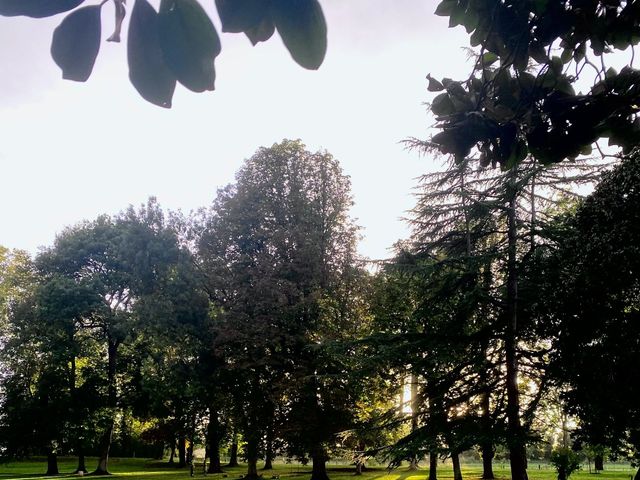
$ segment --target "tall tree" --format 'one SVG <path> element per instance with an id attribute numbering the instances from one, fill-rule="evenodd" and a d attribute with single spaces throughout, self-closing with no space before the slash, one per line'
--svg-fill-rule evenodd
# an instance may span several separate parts
<path id="1" fill-rule="evenodd" d="M 354 312 L 358 297 L 354 294 L 356 229 L 348 218 L 348 210 L 351 205 L 348 178 L 343 175 L 337 162 L 327 152 L 309 153 L 299 141 L 285 141 L 268 148 L 262 148 L 237 172 L 236 183 L 220 191 L 208 218 L 200 243 L 200 253 L 213 301 L 220 307 L 217 348 L 224 350 L 227 362 L 245 386 L 235 386 L 237 421 L 243 430 L 250 477 L 257 476 L 256 466 L 261 440 L 272 424 L 274 408 L 286 399 L 289 414 L 285 420 L 289 441 L 299 456 L 310 455 L 314 461 L 313 477 L 319 480 L 326 477 L 326 442 L 344 425 L 348 414 L 348 398 L 338 394 L 345 380 L 331 380 L 344 372 L 332 361 L 324 342 L 336 339 L 355 323 Z"/>
<path id="2" fill-rule="evenodd" d="M 108 473 L 107 466 L 119 396 L 118 375 L 118 354 L 123 343 L 135 336 L 145 321 L 152 321 L 151 312 L 156 313 L 167 306 L 165 302 L 158 304 L 159 292 L 168 286 L 180 257 L 180 250 L 174 233 L 165 226 L 163 213 L 153 199 L 138 211 L 131 208 L 126 212 L 114 218 L 103 216 L 92 222 L 87 222 L 66 230 L 56 240 L 54 246 L 41 253 L 36 261 L 44 277 L 54 282 L 63 279 L 66 283 L 66 296 L 58 295 L 53 298 L 61 303 L 70 298 L 75 310 L 69 319 L 79 328 L 85 329 L 104 343 L 106 390 L 98 466 L 95 473 Z M 81 298 L 82 303 L 73 302 L 76 295 Z"/>
<path id="3" fill-rule="evenodd" d="M 545 292 L 550 300 L 544 320 L 555 330 L 554 374 L 566 389 L 565 398 L 569 411 L 580 419 L 578 438 L 594 445 L 604 445 L 618 451 L 630 444 L 637 461 L 640 450 L 640 412 L 637 401 L 640 382 L 637 366 L 640 361 L 639 336 L 640 310 L 638 250 L 640 231 L 640 157 L 636 150 L 606 175 L 593 193 L 573 211 L 569 210 L 554 226 L 556 249 L 541 264 L 541 272 L 547 279 Z"/>

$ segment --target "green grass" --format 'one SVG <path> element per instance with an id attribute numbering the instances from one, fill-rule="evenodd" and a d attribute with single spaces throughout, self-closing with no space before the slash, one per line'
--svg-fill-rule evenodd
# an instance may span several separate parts
<path id="1" fill-rule="evenodd" d="M 113 458 L 108 465 L 113 479 L 130 480 L 186 480 L 190 478 L 189 470 L 170 467 L 164 462 L 152 461 L 144 459 L 123 459 Z M 33 460 L 0 464 L 0 480 L 19 479 L 31 480 L 52 478 L 43 476 L 46 469 L 46 462 Z M 605 471 L 597 475 L 589 473 L 586 467 L 572 475 L 571 480 L 631 480 L 636 471 L 628 465 L 605 465 Z M 385 468 L 369 468 L 358 480 L 426 480 L 427 470 L 409 471 L 404 467 L 388 472 Z M 276 464 L 274 471 L 262 472 L 265 480 L 271 480 L 274 475 L 279 476 L 280 480 L 309 480 L 311 467 L 298 464 Z M 201 467 L 196 469 L 194 478 L 200 480 L 236 480 L 247 471 L 245 466 L 225 470 L 225 474 L 204 475 L 201 471 Z M 556 480 L 556 473 L 550 466 L 531 463 L 529 470 L 529 480 Z M 329 466 L 329 475 L 332 480 L 355 480 L 353 469 L 345 466 Z M 61 474 L 58 478 L 79 478 L 71 473 L 76 468 L 76 458 L 59 458 L 59 467 Z M 462 466 L 465 480 L 479 480 L 481 473 L 481 466 L 477 464 L 467 464 Z M 494 471 L 498 480 L 509 480 L 509 466 L 498 462 L 494 466 Z M 450 465 L 440 465 L 438 471 L 438 480 L 453 480 L 453 475 Z M 97 460 L 91 458 L 86 461 L 89 469 L 95 466 Z"/>

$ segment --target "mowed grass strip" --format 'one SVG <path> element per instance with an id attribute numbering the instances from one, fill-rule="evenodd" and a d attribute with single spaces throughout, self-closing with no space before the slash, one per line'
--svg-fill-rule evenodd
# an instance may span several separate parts
<path id="1" fill-rule="evenodd" d="M 191 478 L 189 468 L 178 469 L 164 462 L 146 459 L 111 458 L 109 464 L 109 469 L 112 475 L 104 478 L 121 478 L 125 480 L 185 480 Z M 56 477 L 43 476 L 46 469 L 46 459 L 37 459 L 0 464 L 0 480 L 27 480 L 61 478 L 80 478 L 73 472 L 77 465 L 77 459 L 69 457 L 61 457 L 58 462 L 60 474 Z M 405 466 L 391 471 L 381 467 L 369 468 L 359 477 L 355 477 L 355 469 L 340 465 L 329 465 L 328 469 L 331 480 L 365 480 L 426 480 L 428 472 L 426 468 L 410 472 Z M 586 465 L 571 476 L 571 480 L 632 480 L 636 471 L 627 464 L 605 465 L 605 470 L 598 474 L 589 473 Z M 276 463 L 273 470 L 260 472 L 265 480 L 270 480 L 275 477 L 281 480 L 309 480 L 312 467 L 294 463 L 290 464 Z M 204 475 L 201 463 L 197 463 L 194 469 L 194 478 L 201 480 L 236 480 L 246 473 L 246 466 L 224 469 L 226 473 Z M 528 471 L 530 480 L 556 480 L 557 475 L 554 469 L 547 464 L 539 464 L 531 463 Z M 464 478 L 470 480 L 479 480 L 482 472 L 481 464 L 466 464 L 462 469 Z M 508 464 L 498 462 L 494 466 L 494 472 L 497 480 L 510 480 Z M 438 480 L 453 480 L 453 474 L 450 464 L 439 464 L 438 473 Z M 97 463 L 97 459 L 88 458 L 86 463 L 90 471 Z"/>

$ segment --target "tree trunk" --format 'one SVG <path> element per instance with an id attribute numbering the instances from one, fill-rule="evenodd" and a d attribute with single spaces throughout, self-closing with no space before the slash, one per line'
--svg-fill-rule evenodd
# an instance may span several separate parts
<path id="1" fill-rule="evenodd" d="M 46 476 L 53 476 L 59 474 L 57 455 L 54 451 L 49 451 L 47 455 L 47 467 Z"/>
<path id="2" fill-rule="evenodd" d="M 273 444 L 274 440 L 274 432 L 273 417 L 268 426 L 266 431 L 265 460 L 265 464 L 262 470 L 273 470 L 274 446 Z"/>
<path id="3" fill-rule="evenodd" d="M 454 480 L 463 480 L 458 452 L 452 452 L 451 457 L 453 468 L 453 470 Z"/>
<path id="4" fill-rule="evenodd" d="M 594 458 L 594 467 L 596 471 L 600 471 L 604 470 L 604 459 L 602 454 L 597 454 Z"/>
<path id="5" fill-rule="evenodd" d="M 217 411 L 212 407 L 210 407 L 210 413 L 207 431 L 207 442 L 209 463 L 207 473 L 222 473 L 223 471 L 221 467 L 220 454 L 220 434 L 219 421 Z"/>
<path id="6" fill-rule="evenodd" d="M 494 455 L 494 448 L 493 443 L 491 440 L 491 424 L 490 401 L 490 396 L 489 392 L 484 392 L 481 398 L 482 416 L 483 440 L 481 445 L 483 469 L 482 480 L 493 480 L 495 477 L 492 467 L 492 463 Z"/>
<path id="7" fill-rule="evenodd" d="M 640 480 L 640 468 L 639 468 L 635 475 L 634 480 Z"/>
<path id="8" fill-rule="evenodd" d="M 356 468 L 356 472 L 355 475 L 362 475 L 362 470 L 363 462 L 360 460 L 356 460 L 355 464 Z"/>
<path id="9" fill-rule="evenodd" d="M 411 432 L 415 432 L 418 427 L 419 404 L 418 391 L 418 379 L 416 374 L 412 373 L 410 377 L 410 387 L 411 397 L 410 401 L 411 409 Z M 409 470 L 412 471 L 418 470 L 418 460 L 415 454 L 410 458 L 409 466 Z"/>
<path id="10" fill-rule="evenodd" d="M 508 229 L 507 293 L 506 300 L 506 323 L 505 342 L 506 376 L 508 435 L 508 442 L 512 480 L 528 480 L 526 469 L 526 458 L 525 441 L 520 418 L 520 407 L 518 385 L 518 362 L 516 350 L 517 346 L 517 314 L 518 292 L 517 261 L 517 228 L 516 205 L 517 194 L 515 182 L 515 178 L 511 178 L 509 187 L 511 191 L 507 213 Z M 514 168 L 513 176 L 516 173 Z"/>
<path id="11" fill-rule="evenodd" d="M 108 335 L 108 405 L 111 417 L 100 442 L 98 468 L 92 473 L 95 475 L 108 475 L 108 460 L 114 426 L 114 422 L 115 410 L 117 406 L 116 373 L 117 350 L 119 342 Z"/>
<path id="12" fill-rule="evenodd" d="M 189 441 L 189 445 L 187 449 L 187 454 L 186 456 L 187 464 L 191 465 L 192 464 L 194 459 L 193 456 L 193 437 L 191 437 Z"/>
<path id="13" fill-rule="evenodd" d="M 88 470 L 86 469 L 85 460 L 84 449 L 82 443 L 83 442 L 78 442 L 77 452 L 78 458 L 78 465 L 74 473 L 78 474 L 79 473 L 88 473 Z"/>
<path id="14" fill-rule="evenodd" d="M 113 429 L 113 423 L 109 424 L 104 433 L 100 442 L 99 453 L 99 459 L 97 469 L 91 474 L 96 475 L 109 475 L 108 468 L 108 464 L 109 452 L 112 439 Z"/>
<path id="15" fill-rule="evenodd" d="M 258 439 L 255 434 L 247 438 L 246 452 L 247 462 L 248 464 L 247 473 L 245 477 L 246 480 L 256 480 L 260 478 L 258 474 L 257 466 L 258 458 Z"/>
<path id="16" fill-rule="evenodd" d="M 435 451 L 431 451 L 429 455 L 429 473 L 428 480 L 437 480 L 437 470 L 438 456 L 436 452 Z"/>
<path id="17" fill-rule="evenodd" d="M 492 461 L 494 457 L 494 451 L 493 446 L 491 442 L 485 442 L 482 446 L 482 457 L 483 469 L 482 480 L 493 480 L 495 477 L 492 466 Z"/>
<path id="18" fill-rule="evenodd" d="M 234 431 L 230 451 L 230 457 L 229 462 L 227 466 L 230 467 L 235 467 L 239 466 L 238 459 L 238 436 L 237 431 L 234 427 Z"/>
<path id="19" fill-rule="evenodd" d="M 176 444 L 175 439 L 172 439 L 171 442 L 170 452 L 170 456 L 168 462 L 169 464 L 173 464 L 176 450 Z"/>
<path id="20" fill-rule="evenodd" d="M 178 437 L 178 468 L 182 468 L 186 466 L 186 439 L 184 434 L 180 433 Z"/>
<path id="21" fill-rule="evenodd" d="M 313 449 L 312 454 L 312 473 L 311 480 L 329 480 L 326 468 L 327 456 L 326 452 L 322 446 L 318 445 Z"/>

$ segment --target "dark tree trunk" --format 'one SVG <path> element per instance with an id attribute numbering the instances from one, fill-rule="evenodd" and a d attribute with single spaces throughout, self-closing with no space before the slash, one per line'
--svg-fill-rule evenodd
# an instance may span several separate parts
<path id="1" fill-rule="evenodd" d="M 492 462 L 494 457 L 494 448 L 493 443 L 491 440 L 491 424 L 490 401 L 490 396 L 489 392 L 483 392 L 481 399 L 483 432 L 484 439 L 481 445 L 483 470 L 482 479 L 487 480 L 492 480 L 495 478 L 492 466 Z"/>
<path id="2" fill-rule="evenodd" d="M 418 422 L 419 408 L 420 404 L 418 396 L 418 381 L 417 376 L 412 372 L 410 379 L 410 388 L 411 396 L 410 403 L 412 412 L 411 415 L 411 432 L 417 431 L 418 426 Z M 410 458 L 409 467 L 409 471 L 414 471 L 418 469 L 418 460 L 416 455 L 414 455 Z"/>
<path id="3" fill-rule="evenodd" d="M 210 410 L 209 422 L 207 430 L 207 440 L 206 442 L 207 446 L 209 463 L 207 473 L 221 473 L 223 472 L 220 459 L 220 429 L 217 411 L 211 407 Z"/>
<path id="4" fill-rule="evenodd" d="M 526 459 L 525 440 L 520 419 L 520 407 L 518 385 L 518 362 L 516 350 L 517 346 L 517 314 L 518 292 L 517 261 L 517 228 L 516 205 L 517 194 L 515 182 L 515 178 L 511 178 L 509 187 L 511 191 L 508 212 L 508 251 L 507 274 L 506 321 L 505 343 L 506 375 L 508 435 L 508 439 L 511 473 L 512 480 L 528 480 L 526 469 Z"/>
<path id="5" fill-rule="evenodd" d="M 234 430 L 231 447 L 230 448 L 230 457 L 229 462 L 227 466 L 230 467 L 235 467 L 239 466 L 238 459 L 238 436 L 237 432 L 234 427 Z"/>
<path id="6" fill-rule="evenodd" d="M 187 464 L 191 465 L 192 464 L 194 459 L 193 456 L 193 434 L 190 438 L 189 443 L 189 447 L 188 445 L 186 456 Z"/>
<path id="7" fill-rule="evenodd" d="M 178 438 L 178 468 L 182 468 L 186 466 L 186 441 L 185 434 L 181 433 Z"/>
<path id="8" fill-rule="evenodd" d="M 161 440 L 157 440 L 154 445 L 154 449 L 156 453 L 154 456 L 155 461 L 156 460 L 162 460 L 164 457 L 164 442 Z"/>
<path id="9" fill-rule="evenodd" d="M 453 470 L 454 480 L 463 480 L 458 452 L 452 452 L 451 457 L 453 468 Z"/>
<path id="10" fill-rule="evenodd" d="M 176 444 L 175 439 L 172 439 L 171 442 L 170 452 L 170 456 L 168 462 L 169 464 L 173 464 L 176 450 Z"/>
<path id="11" fill-rule="evenodd" d="M 74 473 L 78 474 L 79 473 L 88 473 L 88 470 L 86 469 L 85 460 L 84 449 L 82 443 L 83 442 L 78 442 L 77 452 L 78 458 L 78 465 Z"/>
<path id="12" fill-rule="evenodd" d="M 86 468 L 84 450 L 82 429 L 82 421 L 78 412 L 80 405 L 76 386 L 77 372 L 75 355 L 71 360 L 71 366 L 69 379 L 72 404 L 71 407 L 77 436 L 76 441 L 76 447 L 78 459 L 78 465 L 74 473 L 80 473 L 84 474 L 88 472 Z M 73 333 L 69 341 L 73 342 Z"/>
<path id="13" fill-rule="evenodd" d="M 265 457 L 265 464 L 262 470 L 273 470 L 274 448 L 274 444 L 273 446 L 274 438 L 274 431 L 273 418 L 272 418 L 268 427 L 267 426 L 266 434 Z"/>
<path id="14" fill-rule="evenodd" d="M 100 441 L 99 454 L 99 459 L 97 469 L 91 474 L 96 475 L 109 475 L 108 468 L 108 461 L 110 448 L 112 439 L 113 429 L 113 424 L 108 425 Z"/>
<path id="15" fill-rule="evenodd" d="M 254 436 L 250 436 L 252 437 L 247 438 L 246 453 L 248 467 L 247 472 L 245 479 L 250 480 L 256 480 L 260 478 L 258 474 L 257 466 L 258 458 L 258 439 Z"/>
<path id="16" fill-rule="evenodd" d="M 634 480 L 640 480 L 640 468 L 639 468 L 635 475 Z"/>
<path id="17" fill-rule="evenodd" d="M 46 476 L 50 476 L 59 475 L 57 456 L 56 452 L 50 451 L 47 455 L 47 467 Z"/>
<path id="18" fill-rule="evenodd" d="M 326 452 L 322 446 L 318 445 L 313 449 L 312 454 L 312 473 L 311 480 L 329 480 L 326 468 L 327 456 Z"/>
<path id="19" fill-rule="evenodd" d="M 595 456 L 594 461 L 594 467 L 596 471 L 600 471 L 604 470 L 604 459 L 602 454 L 599 454 Z"/>
<path id="20" fill-rule="evenodd" d="M 436 452 L 432 451 L 431 451 L 429 455 L 429 473 L 428 480 L 437 480 L 437 472 L 438 456 Z"/>
<path id="21" fill-rule="evenodd" d="M 485 442 L 482 446 L 482 457 L 483 469 L 482 480 L 493 480 L 495 477 L 492 466 L 492 462 L 494 457 L 494 451 L 493 446 L 491 442 Z"/>
<path id="22" fill-rule="evenodd" d="M 356 460 L 355 467 L 356 465 L 356 475 L 362 475 L 362 471 L 363 463 L 361 460 Z"/>
<path id="23" fill-rule="evenodd" d="M 108 336 L 108 405 L 111 417 L 100 442 L 98 468 L 92 473 L 95 475 L 108 475 L 108 461 L 114 426 L 114 420 L 115 410 L 117 406 L 116 375 L 116 371 L 117 353 L 119 342 Z"/>

